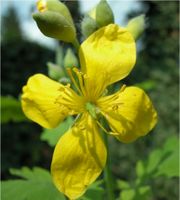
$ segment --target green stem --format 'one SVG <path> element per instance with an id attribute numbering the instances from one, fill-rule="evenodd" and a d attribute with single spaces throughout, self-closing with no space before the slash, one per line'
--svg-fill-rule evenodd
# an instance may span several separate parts
<path id="1" fill-rule="evenodd" d="M 113 183 L 112 179 L 112 175 L 110 167 L 110 157 L 109 153 L 108 140 L 108 136 L 105 132 L 103 135 L 104 135 L 104 140 L 107 150 L 107 161 L 104 171 L 104 176 L 106 187 L 108 198 L 108 200 L 115 200 L 114 194 Z"/>
<path id="2" fill-rule="evenodd" d="M 79 50 L 80 45 L 78 39 L 77 41 L 77 37 L 72 43 L 75 48 L 78 54 Z"/>

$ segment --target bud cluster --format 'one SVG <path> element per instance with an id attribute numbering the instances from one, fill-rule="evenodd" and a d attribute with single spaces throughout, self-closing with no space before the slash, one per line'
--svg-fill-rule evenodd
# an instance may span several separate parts
<path id="1" fill-rule="evenodd" d="M 59 0 L 38 0 L 37 4 L 37 8 L 38 12 L 34 13 L 33 17 L 37 24 L 37 25 L 42 33 L 47 36 L 68 43 L 72 43 L 77 51 L 79 48 L 79 43 L 77 39 L 76 29 L 71 15 L 69 10 L 64 3 Z M 109 24 L 114 24 L 114 16 L 113 12 L 111 8 L 106 0 L 100 0 L 96 7 L 95 7 L 87 13 L 85 15 L 81 23 L 81 32 L 84 39 L 91 35 L 94 32 L 100 28 Z M 67 68 L 78 67 L 79 64 L 76 56 L 71 48 L 68 48 L 64 53 L 62 48 L 58 47 L 56 54 L 56 59 L 55 63 L 49 62 L 47 63 L 48 69 L 48 73 L 51 78 L 58 81 L 66 83 L 69 82 L 66 71 Z M 126 27 L 127 30 L 131 33 L 135 40 L 137 40 L 143 32 L 145 28 L 145 18 L 144 14 L 134 18 L 129 21 Z"/>

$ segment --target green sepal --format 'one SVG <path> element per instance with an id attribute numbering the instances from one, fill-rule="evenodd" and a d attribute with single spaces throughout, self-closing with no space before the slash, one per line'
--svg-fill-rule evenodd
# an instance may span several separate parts
<path id="1" fill-rule="evenodd" d="M 35 13 L 34 12 L 33 17 L 42 33 L 47 36 L 53 38 L 64 41 L 65 42 L 72 42 L 75 40 L 76 36 L 76 32 L 74 26 L 62 15 L 56 12 L 50 11 L 43 11 L 45 12 Z"/>
<path id="2" fill-rule="evenodd" d="M 106 0 L 101 0 L 97 6 L 96 9 L 96 21 L 99 27 L 102 27 L 112 23 L 114 23 L 114 17 L 113 12 L 111 8 L 107 2 Z"/>

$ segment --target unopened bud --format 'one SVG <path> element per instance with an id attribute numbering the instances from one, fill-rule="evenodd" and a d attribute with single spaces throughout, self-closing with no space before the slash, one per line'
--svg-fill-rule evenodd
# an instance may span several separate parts
<path id="1" fill-rule="evenodd" d="M 95 20 L 89 16 L 87 14 L 87 17 L 86 15 L 81 23 L 81 31 L 84 37 L 85 38 L 86 38 L 90 35 L 97 30 L 97 24 Z"/>
<path id="2" fill-rule="evenodd" d="M 132 19 L 128 22 L 127 27 L 126 27 L 129 32 L 131 32 L 131 33 L 136 41 L 141 35 L 145 29 L 145 15 L 143 14 L 141 15 L 139 15 L 139 16 Z"/>
<path id="3" fill-rule="evenodd" d="M 47 63 L 48 69 L 48 73 L 49 77 L 55 80 L 59 80 L 61 78 L 65 76 L 65 74 L 62 68 L 61 67 L 50 62 Z"/>
<path id="4" fill-rule="evenodd" d="M 86 14 L 89 16 L 93 19 L 96 20 L 96 7 L 94 7 Z"/>
<path id="5" fill-rule="evenodd" d="M 34 18 L 39 28 L 44 35 L 67 42 L 73 42 L 76 36 L 76 32 L 74 24 L 70 13 L 67 7 L 62 3 L 58 0 L 39 0 L 37 3 L 37 8 L 40 12 L 38 13 L 33 14 L 33 18 Z"/>
<path id="6" fill-rule="evenodd" d="M 67 42 L 71 42 L 75 40 L 76 36 L 75 28 L 71 24 L 64 16 L 59 14 L 59 13 L 51 11 L 46 11 L 42 12 L 33 14 L 33 17 L 42 33 L 47 36 L 50 37 Z"/>
<path id="7" fill-rule="evenodd" d="M 68 48 L 70 49 L 67 49 L 66 54 L 64 58 L 64 67 L 67 68 L 77 67 L 78 65 L 78 61 L 75 55 L 72 50 L 73 49 Z"/>
<path id="8" fill-rule="evenodd" d="M 47 2 L 44 0 L 39 0 L 37 3 L 37 9 L 41 12 L 43 12 L 47 10 Z"/>
<path id="9" fill-rule="evenodd" d="M 37 3 L 37 9 L 41 12 L 48 10 L 51 11 L 57 12 L 62 15 L 73 25 L 73 21 L 70 13 L 68 8 L 67 8 L 65 4 L 58 0 L 39 0 Z"/>
<path id="10" fill-rule="evenodd" d="M 114 16 L 112 10 L 106 0 L 101 0 L 97 6 L 96 9 L 96 21 L 99 27 L 105 26 L 109 24 L 114 23 Z"/>

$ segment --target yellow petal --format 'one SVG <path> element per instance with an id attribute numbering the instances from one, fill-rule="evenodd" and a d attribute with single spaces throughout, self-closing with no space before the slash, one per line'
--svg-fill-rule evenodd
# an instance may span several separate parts
<path id="1" fill-rule="evenodd" d="M 157 121 L 157 114 L 149 98 L 142 89 L 135 87 L 128 87 L 123 90 L 125 91 L 120 91 L 112 95 L 106 97 L 102 97 L 98 102 L 98 105 L 102 111 L 103 114 L 108 121 L 112 130 L 112 134 L 118 139 L 123 142 L 128 143 L 133 141 L 137 139 L 138 137 L 146 135 L 155 125 Z"/>
<path id="2" fill-rule="evenodd" d="M 78 113 L 79 110 L 81 110 L 81 98 L 72 91 L 68 86 L 64 86 L 61 84 L 52 80 L 45 76 L 41 74 L 37 74 L 29 78 L 27 85 L 23 87 L 22 101 L 22 107 L 25 114 L 28 118 L 36 122 L 42 126 L 46 128 L 53 128 L 57 126 L 67 115 L 72 115 Z"/>
<path id="3" fill-rule="evenodd" d="M 106 149 L 104 144 L 98 131 L 97 126 L 92 118 L 86 113 L 85 113 L 77 123 L 66 133 L 61 137 L 57 145 L 56 145 L 51 166 L 51 171 L 53 178 L 54 183 L 59 190 L 71 199 L 76 199 L 81 196 L 85 192 L 87 188 L 100 174 L 105 165 L 106 159 Z"/>
<path id="4" fill-rule="evenodd" d="M 135 63 L 136 57 L 136 51 L 135 42 L 132 35 L 124 28 L 118 27 L 120 26 L 113 24 L 104 27 L 95 32 L 82 43 L 79 53 L 82 71 L 87 74 L 88 79 L 92 79 L 91 83 L 93 84 L 95 81 L 96 88 L 100 83 L 103 84 L 108 85 L 122 79 L 128 75 L 132 69 Z"/>

